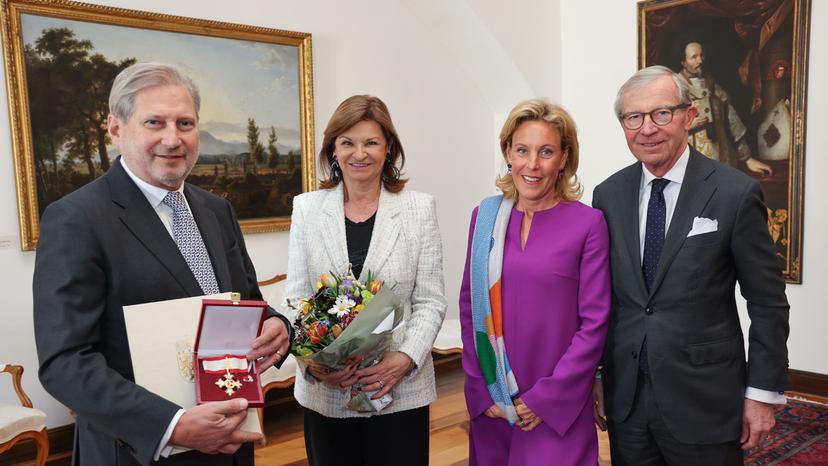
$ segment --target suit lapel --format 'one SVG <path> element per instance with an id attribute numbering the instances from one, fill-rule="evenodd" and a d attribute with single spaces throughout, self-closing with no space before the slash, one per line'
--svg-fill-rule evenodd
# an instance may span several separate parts
<path id="1" fill-rule="evenodd" d="M 344 273 L 348 263 L 347 248 L 344 218 L 344 194 L 342 182 L 337 187 L 330 191 L 323 202 L 321 208 L 323 215 L 316 216 L 320 223 L 316 224 L 316 229 L 321 232 L 324 245 L 335 273 Z"/>
<path id="2" fill-rule="evenodd" d="M 651 297 L 657 291 L 675 257 L 683 244 L 692 226 L 694 217 L 699 216 L 704 209 L 717 188 L 714 183 L 707 181 L 716 168 L 715 164 L 691 147 L 691 152 L 674 213 L 671 220 L 657 270 L 650 293 Z"/>
<path id="3" fill-rule="evenodd" d="M 155 211 L 150 205 L 143 194 L 122 168 L 119 158 L 115 162 L 107 173 L 108 182 L 110 186 L 112 201 L 122 208 L 120 219 L 130 231 L 169 272 L 174 278 L 190 296 L 198 296 L 203 294 L 199 285 L 173 240 Z"/>
<path id="4" fill-rule="evenodd" d="M 203 198 L 198 191 L 194 190 L 190 185 L 185 184 L 184 192 L 196 223 L 208 252 L 217 282 L 221 291 L 237 291 L 232 289 L 232 284 L 229 267 L 227 260 L 221 235 L 221 230 L 214 213 L 204 205 Z"/>
<path id="5" fill-rule="evenodd" d="M 631 266 L 631 274 L 636 283 L 642 298 L 648 294 L 641 267 L 640 236 L 640 216 L 639 207 L 642 170 L 640 162 L 628 167 L 624 182 L 620 187 L 619 197 L 620 203 L 623 237 L 626 241 L 629 258 L 628 262 Z"/>
<path id="6" fill-rule="evenodd" d="M 378 273 L 392 253 L 401 229 L 399 217 L 400 210 L 399 203 L 399 195 L 381 189 L 377 213 L 367 256 L 360 278 L 362 282 L 369 272 Z"/>

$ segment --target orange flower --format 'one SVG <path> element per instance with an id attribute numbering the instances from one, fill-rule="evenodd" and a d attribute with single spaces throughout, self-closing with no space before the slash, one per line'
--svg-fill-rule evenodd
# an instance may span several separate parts
<path id="1" fill-rule="evenodd" d="M 328 326 L 318 321 L 310 324 L 308 331 L 308 335 L 312 343 L 319 343 L 324 336 L 328 333 Z"/>
<path id="2" fill-rule="evenodd" d="M 324 286 L 331 288 L 335 287 L 337 284 L 336 278 L 332 274 L 324 273 L 320 276 L 320 281 L 317 283 L 321 283 Z"/>
<path id="3" fill-rule="evenodd" d="M 369 291 L 373 294 L 377 294 L 380 290 L 381 289 L 383 284 L 382 281 L 378 280 L 372 280 L 369 286 Z"/>

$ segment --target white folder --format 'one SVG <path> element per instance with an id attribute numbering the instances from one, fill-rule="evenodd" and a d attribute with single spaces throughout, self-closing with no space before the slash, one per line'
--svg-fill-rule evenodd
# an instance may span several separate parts
<path id="1" fill-rule="evenodd" d="M 180 370 L 179 355 L 187 344 L 191 351 L 197 333 L 203 299 L 230 300 L 230 292 L 225 293 L 149 303 L 123 307 L 125 321 L 136 384 L 186 409 L 196 407 L 195 383 L 183 377 L 187 370 Z M 246 419 L 240 426 L 241 430 L 262 434 L 257 409 L 250 408 Z M 188 450 L 175 448 L 173 454 Z"/>

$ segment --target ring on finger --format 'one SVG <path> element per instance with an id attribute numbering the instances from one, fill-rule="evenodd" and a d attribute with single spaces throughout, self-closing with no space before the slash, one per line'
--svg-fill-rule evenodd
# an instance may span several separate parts
<path id="1" fill-rule="evenodd" d="M 384 388 L 384 384 L 383 380 L 379 379 L 381 380 L 378 380 L 378 383 L 380 387 L 380 389 L 383 389 Z"/>

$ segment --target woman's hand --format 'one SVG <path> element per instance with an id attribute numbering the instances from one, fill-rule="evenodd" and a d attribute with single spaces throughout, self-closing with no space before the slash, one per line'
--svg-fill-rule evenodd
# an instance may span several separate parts
<path id="1" fill-rule="evenodd" d="M 330 387 L 340 389 L 349 387 L 358 381 L 357 380 L 356 372 L 358 366 L 354 364 L 337 371 L 331 372 L 319 367 L 313 366 L 308 366 L 307 371 L 311 373 L 314 377 L 323 382 Z"/>
<path id="2" fill-rule="evenodd" d="M 407 354 L 396 351 L 385 353 L 381 361 L 376 364 L 356 371 L 357 383 L 362 385 L 361 391 L 377 391 L 371 399 L 378 399 L 390 392 L 395 385 L 414 367 L 414 362 Z"/>
<path id="3" fill-rule="evenodd" d="M 602 431 L 607 431 L 607 423 L 604 405 L 603 385 L 601 379 L 595 379 L 592 391 L 593 405 L 593 416 L 596 426 Z"/>
<path id="4" fill-rule="evenodd" d="M 542 421 L 536 414 L 531 411 L 521 398 L 517 398 L 513 400 L 517 413 L 520 418 L 518 425 L 524 432 L 529 432 L 535 429 Z"/>
<path id="5" fill-rule="evenodd" d="M 488 408 L 484 411 L 484 415 L 490 418 L 496 419 L 498 418 L 508 420 L 505 414 L 495 403 Z"/>

